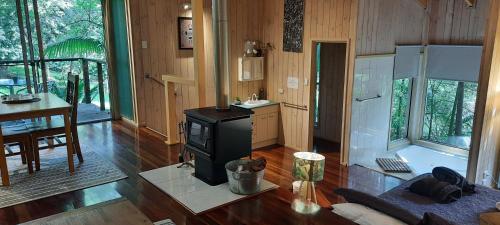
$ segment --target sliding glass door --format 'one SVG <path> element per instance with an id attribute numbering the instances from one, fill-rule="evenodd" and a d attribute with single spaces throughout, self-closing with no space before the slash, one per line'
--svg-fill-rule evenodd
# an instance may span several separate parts
<path id="1" fill-rule="evenodd" d="M 64 99 L 66 94 L 66 83 L 68 73 L 79 75 L 80 79 L 79 95 L 81 104 L 79 108 L 79 122 L 100 121 L 110 119 L 110 112 L 108 79 L 101 0 L 9 0 L 0 2 L 0 94 L 22 94 L 27 93 L 50 92 Z"/>

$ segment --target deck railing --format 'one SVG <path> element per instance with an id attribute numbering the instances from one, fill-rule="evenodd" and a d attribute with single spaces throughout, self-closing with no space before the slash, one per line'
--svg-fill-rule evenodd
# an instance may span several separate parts
<path id="1" fill-rule="evenodd" d="M 69 62 L 70 63 L 75 62 L 79 62 L 81 67 L 81 72 L 83 84 L 83 103 L 90 104 L 92 100 L 90 83 L 91 85 L 91 79 L 89 67 L 89 63 L 95 63 L 97 70 L 95 75 L 96 75 L 98 86 L 100 108 L 103 112 L 105 109 L 105 94 L 104 67 L 106 64 L 106 62 L 101 60 L 86 58 L 60 58 L 56 59 L 44 59 L 45 63 Z M 41 87 L 43 86 L 43 82 L 40 82 L 40 78 L 41 72 L 39 72 L 41 68 L 41 60 L 33 60 L 29 62 L 31 67 L 34 67 L 37 72 L 33 73 L 31 70 L 30 80 L 33 80 L 32 84 L 36 93 L 41 91 Z M 0 61 L 0 67 L 4 67 L 17 66 L 24 65 L 24 62 L 21 60 L 7 60 L 3 61 Z M 73 69 L 70 69 L 69 73 L 70 72 L 74 73 Z"/>

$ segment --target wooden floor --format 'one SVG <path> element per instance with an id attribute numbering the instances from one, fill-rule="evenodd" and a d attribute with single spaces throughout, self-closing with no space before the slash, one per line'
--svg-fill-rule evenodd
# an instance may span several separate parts
<path id="1" fill-rule="evenodd" d="M 152 221 L 157 221 L 169 218 L 178 224 L 264 224 L 295 224 L 332 224 L 336 222 L 342 224 L 339 220 L 332 221 L 331 212 L 325 210 L 315 217 L 306 217 L 298 215 L 289 216 L 290 205 L 284 198 L 288 193 L 292 181 L 290 169 L 292 165 L 293 150 L 285 147 L 275 147 L 254 151 L 253 157 L 264 156 L 268 161 L 265 178 L 286 188 L 268 192 L 244 201 L 235 203 L 212 211 L 199 216 L 194 216 L 168 196 L 137 175 L 139 172 L 153 169 L 177 163 L 179 146 L 168 147 L 153 133 L 144 129 L 137 129 L 129 127 L 123 122 L 105 122 L 79 126 L 80 140 L 84 148 L 94 151 L 103 157 L 117 165 L 130 178 L 115 182 L 34 201 L 6 208 L 0 209 L 0 224 L 16 224 L 67 211 L 104 202 L 121 197 L 127 198 Z M 325 179 L 317 185 L 331 202 L 335 203 L 343 200 L 332 193 L 333 189 L 339 187 L 351 187 L 374 194 L 379 194 L 399 184 L 401 180 L 360 167 L 344 167 L 339 165 L 339 151 L 328 149 L 317 149 L 326 156 Z"/>
<path id="2" fill-rule="evenodd" d="M 90 104 L 80 103 L 78 107 L 78 124 L 87 123 L 91 122 L 92 121 L 102 121 L 109 120 L 111 119 L 111 115 L 109 110 L 105 110 L 101 111 L 98 105 Z"/>

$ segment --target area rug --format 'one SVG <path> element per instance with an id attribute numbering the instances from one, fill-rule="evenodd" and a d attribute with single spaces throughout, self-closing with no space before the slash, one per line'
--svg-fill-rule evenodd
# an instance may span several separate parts
<path id="1" fill-rule="evenodd" d="M 223 206 L 242 199 L 253 196 L 239 195 L 232 193 L 229 189 L 228 183 L 221 184 L 216 186 L 211 186 L 193 176 L 194 169 L 189 167 L 176 168 L 179 164 L 169 166 L 140 173 L 138 174 L 170 196 L 194 214 L 199 214 L 218 207 Z M 279 186 L 263 179 L 261 185 L 261 190 L 258 194 L 274 189 L 279 187 Z"/>
<path id="2" fill-rule="evenodd" d="M 160 221 L 154 223 L 154 225 L 175 225 L 175 224 L 172 220 L 168 219 Z"/>
<path id="3" fill-rule="evenodd" d="M 79 163 L 77 157 L 74 157 L 75 167 L 75 173 L 71 176 L 68 170 L 67 157 L 65 149 L 58 148 L 55 150 L 49 150 L 41 151 L 41 170 L 32 174 L 28 174 L 26 165 L 23 165 L 19 156 L 7 158 L 11 184 L 9 187 L 0 187 L 0 208 L 6 207 L 55 195 L 111 182 L 126 178 L 127 176 L 112 163 L 104 159 L 96 153 L 91 151 L 83 151 L 84 163 Z"/>

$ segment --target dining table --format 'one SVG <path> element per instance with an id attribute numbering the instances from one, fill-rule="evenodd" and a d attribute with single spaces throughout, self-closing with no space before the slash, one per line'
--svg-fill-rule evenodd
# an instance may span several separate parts
<path id="1" fill-rule="evenodd" d="M 0 103 L 0 122 L 2 122 L 28 119 L 45 118 L 61 115 L 64 117 L 65 135 L 66 140 L 68 164 L 70 175 L 73 175 L 74 171 L 73 152 L 73 147 L 71 133 L 71 126 L 69 117 L 72 106 L 64 100 L 57 96 L 51 93 L 39 93 L 33 94 L 35 98 L 40 99 L 37 101 L 16 104 Z M 2 184 L 9 187 L 10 183 L 5 153 L 5 151 L 0 151 L 0 167 L 2 180 Z"/>

